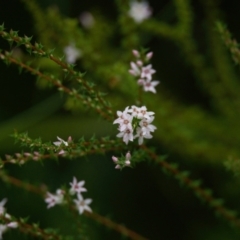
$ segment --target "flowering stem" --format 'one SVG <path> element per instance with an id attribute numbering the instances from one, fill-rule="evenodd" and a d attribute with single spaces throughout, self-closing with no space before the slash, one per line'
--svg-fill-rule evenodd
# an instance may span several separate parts
<path id="1" fill-rule="evenodd" d="M 151 159 L 157 161 L 162 168 L 173 175 L 176 178 L 180 180 L 180 182 L 184 184 L 194 192 L 200 199 L 205 201 L 210 206 L 220 215 L 224 218 L 230 223 L 234 225 L 239 228 L 240 228 L 240 219 L 239 219 L 235 216 L 235 212 L 224 207 L 222 202 L 218 199 L 214 198 L 209 190 L 210 189 L 205 189 L 199 186 L 200 185 L 198 181 L 193 180 L 187 176 L 175 166 L 170 164 L 167 162 L 161 159 L 151 150 L 144 145 L 140 147 L 145 150 L 148 154 L 150 160 Z"/>
<path id="2" fill-rule="evenodd" d="M 85 212 L 84 211 L 84 215 L 88 216 L 90 218 L 95 220 L 103 225 L 104 225 L 109 228 L 113 229 L 118 232 L 131 239 L 136 240 L 146 240 L 148 239 L 131 230 L 127 228 L 126 227 L 116 223 L 107 218 L 100 215 L 94 212 L 93 213 Z"/>

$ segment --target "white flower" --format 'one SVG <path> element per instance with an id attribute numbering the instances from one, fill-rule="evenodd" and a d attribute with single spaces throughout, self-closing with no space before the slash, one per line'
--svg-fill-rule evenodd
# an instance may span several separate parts
<path id="1" fill-rule="evenodd" d="M 154 119 L 154 116 L 150 116 L 150 118 L 149 119 L 145 119 L 141 120 L 139 124 L 142 130 L 143 135 L 150 134 L 148 133 L 153 132 L 157 129 L 156 128 L 154 125 L 150 124 Z"/>
<path id="2" fill-rule="evenodd" d="M 64 48 L 64 53 L 66 56 L 66 62 L 70 63 L 71 64 L 75 63 L 78 58 L 81 57 L 82 54 L 80 50 L 76 48 L 73 44 L 69 45 Z"/>
<path id="3" fill-rule="evenodd" d="M 5 213 L 6 209 L 5 210 L 4 206 L 7 201 L 7 200 L 5 197 L 0 203 L 0 215 L 3 215 Z"/>
<path id="4" fill-rule="evenodd" d="M 141 119 L 144 118 L 149 119 L 150 117 L 151 116 L 155 114 L 156 113 L 152 112 L 147 111 L 147 110 L 146 106 L 143 106 L 139 108 L 138 111 L 137 118 Z"/>
<path id="5" fill-rule="evenodd" d="M 152 136 L 149 132 L 144 134 L 143 133 L 142 128 L 140 127 L 137 128 L 137 134 L 133 137 L 136 138 L 138 137 L 138 141 L 139 145 L 142 145 L 143 141 L 144 137 L 145 138 L 149 139 L 153 137 Z"/>
<path id="6" fill-rule="evenodd" d="M 82 214 L 85 210 L 89 212 L 92 212 L 92 209 L 87 205 L 91 204 L 92 200 L 93 199 L 86 199 L 84 200 L 81 194 L 79 194 L 77 195 L 78 199 L 74 200 L 74 201 L 79 212 L 79 214 Z"/>
<path id="7" fill-rule="evenodd" d="M 71 193 L 69 194 L 73 194 L 72 195 L 76 193 L 86 192 L 88 190 L 82 186 L 85 184 L 85 181 L 83 181 L 77 182 L 77 181 L 76 177 L 73 177 L 73 182 L 70 182 L 71 188 L 69 192 Z"/>
<path id="8" fill-rule="evenodd" d="M 133 141 L 133 130 L 131 129 L 126 128 L 126 129 L 118 134 L 117 133 L 117 137 L 121 138 L 122 137 L 124 142 L 125 142 L 127 145 L 129 141 Z"/>
<path id="9" fill-rule="evenodd" d="M 134 76 L 140 76 L 141 72 L 139 68 L 136 63 L 132 62 L 130 62 L 131 69 L 129 71 L 130 74 Z"/>
<path id="10" fill-rule="evenodd" d="M 45 201 L 48 205 L 47 208 L 50 208 L 56 205 L 57 204 L 62 204 L 64 199 L 64 191 L 60 190 L 62 189 L 57 189 L 56 194 L 54 194 L 47 192 L 47 198 L 46 196 Z"/>
<path id="11" fill-rule="evenodd" d="M 93 15 L 89 12 L 84 12 L 80 14 L 79 19 L 80 22 L 83 26 L 84 27 L 87 29 L 88 29 L 92 28 L 95 22 Z"/>
<path id="12" fill-rule="evenodd" d="M 140 23 L 151 16 L 152 12 L 147 1 L 137 2 L 139 1 L 131 1 L 130 4 L 130 9 L 128 13 L 128 14 L 136 23 Z"/>
<path id="13" fill-rule="evenodd" d="M 141 78 L 148 78 L 146 79 L 151 80 L 152 78 L 152 74 L 153 74 L 157 71 L 153 69 L 152 70 L 152 65 L 150 64 L 145 67 L 142 67 L 141 74 Z"/>
<path id="14" fill-rule="evenodd" d="M 144 80 L 145 79 L 139 79 L 138 82 L 139 85 L 142 85 L 145 92 L 149 91 L 155 93 L 156 93 L 156 89 L 154 88 L 161 82 L 157 81 L 152 81 L 148 79 Z"/>
<path id="15" fill-rule="evenodd" d="M 56 146 L 60 146 L 61 144 L 65 144 L 63 145 L 68 146 L 68 142 L 64 141 L 64 140 L 57 136 L 57 139 L 60 140 L 52 143 Z"/>

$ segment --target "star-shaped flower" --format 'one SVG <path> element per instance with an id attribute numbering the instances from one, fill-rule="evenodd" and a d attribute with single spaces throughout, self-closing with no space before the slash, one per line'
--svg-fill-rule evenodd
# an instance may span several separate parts
<path id="1" fill-rule="evenodd" d="M 53 194 L 49 192 L 47 192 L 47 198 L 46 196 L 45 201 L 48 205 L 47 208 L 50 208 L 56 205 L 57 204 L 62 204 L 64 199 L 64 193 L 61 189 L 57 189 L 56 194 Z"/>
<path id="2" fill-rule="evenodd" d="M 56 146 L 60 146 L 61 144 L 65 144 L 63 145 L 68 146 L 68 142 L 66 141 L 65 141 L 59 137 L 57 135 L 57 139 L 60 140 L 52 143 Z"/>
<path id="3" fill-rule="evenodd" d="M 141 76 L 141 78 L 145 78 L 149 80 L 153 79 L 152 78 L 152 74 L 153 74 L 157 71 L 153 69 L 152 70 L 152 65 L 150 64 L 145 67 L 142 67 Z"/>
<path id="4" fill-rule="evenodd" d="M 92 199 L 84 199 L 81 194 L 79 194 L 76 196 L 79 198 L 74 200 L 74 201 L 79 212 L 79 214 L 82 214 L 85 210 L 89 212 L 92 212 L 92 210 L 89 206 L 90 203 L 91 205 Z"/>
<path id="5" fill-rule="evenodd" d="M 78 182 L 76 178 L 77 177 L 73 177 L 73 182 L 70 182 L 71 187 L 70 191 L 69 189 L 70 194 L 74 195 L 75 193 L 80 194 L 81 192 L 85 192 L 88 190 L 82 186 L 85 184 L 85 181 L 82 181 Z"/>

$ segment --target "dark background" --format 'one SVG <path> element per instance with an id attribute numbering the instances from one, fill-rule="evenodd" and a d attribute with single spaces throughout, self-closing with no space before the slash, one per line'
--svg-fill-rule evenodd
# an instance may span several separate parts
<path id="1" fill-rule="evenodd" d="M 150 239 L 193 240 L 209 240 L 213 239 L 224 240 L 236 240 L 240 237 L 238 231 L 231 227 L 221 219 L 215 216 L 213 211 L 195 197 L 191 191 L 179 186 L 179 182 L 163 173 L 157 166 L 146 163 L 141 163 L 134 169 L 127 169 L 121 172 L 114 170 L 111 159 L 113 153 L 105 156 L 93 156 L 77 161 L 45 162 L 44 166 L 34 163 L 30 163 L 23 167 L 13 166 L 6 167 L 10 175 L 33 183 L 45 183 L 52 192 L 63 184 L 67 184 L 72 180 L 72 176 L 76 176 L 79 180 L 84 179 L 88 190 L 86 196 L 93 199 L 92 207 L 94 211 L 107 216 L 117 222 L 122 223 Z M 45 141 L 54 141 L 57 135 L 65 138 L 70 134 L 77 139 L 83 135 L 88 137 L 94 133 L 100 136 L 104 136 L 109 124 L 99 120 L 96 125 L 95 120 L 86 122 L 86 117 L 77 115 L 72 116 L 61 107 L 64 101 L 54 90 L 41 91 L 36 86 L 34 77 L 27 73 L 18 74 L 18 69 L 13 66 L 6 67 L 4 63 L 0 61 L 0 152 L 2 157 L 5 153 L 13 154 L 20 149 L 9 136 L 15 128 L 21 131 L 28 131 L 32 138 L 41 136 Z M 173 44 L 166 40 L 153 39 L 149 43 L 154 53 L 153 65 L 158 62 L 161 67 L 161 77 L 169 80 L 161 83 L 185 105 L 197 105 L 211 112 L 209 97 L 194 84 L 194 78 L 182 61 L 182 57 Z M 24 217 L 30 216 L 30 221 L 40 222 L 41 227 L 59 227 L 63 233 L 71 233 L 67 213 L 59 207 L 47 210 L 44 201 L 35 195 L 1 183 L 0 198 L 8 197 L 7 208 L 12 215 Z M 227 196 L 226 206 L 240 211 L 239 201 L 240 193 L 235 191 L 239 186 L 239 180 L 232 177 L 232 174 L 226 171 L 223 165 L 206 164 L 189 161 L 173 152 L 168 152 L 170 161 L 179 161 L 182 169 L 191 170 L 193 179 L 202 178 L 205 186 L 213 189 L 216 197 Z M 35 36 L 34 23 L 31 15 L 20 1 L 14 0 L 0 0 L 0 23 L 4 22 L 6 29 L 19 30 L 19 35 Z M 44 8 L 53 5 L 57 5 L 64 16 L 75 18 L 83 11 L 97 9 L 111 21 L 116 21 L 117 10 L 113 1 L 100 1 L 38 0 L 39 4 Z M 239 24 L 239 1 L 221 1 L 222 19 L 226 22 L 236 39 L 240 39 Z M 171 1 L 149 1 L 153 11 L 153 16 L 157 18 L 164 18 L 170 22 L 175 22 Z M 108 230 L 92 221 L 82 219 L 89 223 L 88 227 L 91 231 L 90 239 L 122 239 L 119 234 Z M 197 1 L 192 1 L 195 13 L 195 34 L 200 45 L 204 46 L 202 33 L 204 25 L 201 4 Z M 3 239 L 24 239 L 21 233 L 10 232 L 5 234 Z M 0 49 L 9 49 L 8 43 L 0 38 Z M 162 154 L 166 153 L 164 147 L 158 146 L 158 151 Z M 92 132 L 87 131 L 89 125 Z M 174 81 L 177 75 L 179 81 Z M 25 239 L 33 239 L 29 236 Z"/>

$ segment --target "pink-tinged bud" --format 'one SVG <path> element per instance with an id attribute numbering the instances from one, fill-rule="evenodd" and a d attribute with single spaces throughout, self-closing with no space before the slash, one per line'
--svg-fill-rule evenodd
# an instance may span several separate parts
<path id="1" fill-rule="evenodd" d="M 57 154 L 62 155 L 66 152 L 63 150 L 62 150 Z"/>
<path id="2" fill-rule="evenodd" d="M 114 161 L 115 163 L 118 162 L 118 158 L 117 158 L 114 156 L 112 156 L 113 163 Z"/>
<path id="3" fill-rule="evenodd" d="M 18 227 L 18 223 L 16 222 L 11 222 L 6 225 L 10 228 L 17 228 Z"/>
<path id="4" fill-rule="evenodd" d="M 24 156 L 28 157 L 32 156 L 32 154 L 27 152 L 26 153 L 25 151 Z"/>
<path id="5" fill-rule="evenodd" d="M 120 169 L 122 167 L 120 165 L 116 165 L 115 168 L 116 169 Z"/>
<path id="6" fill-rule="evenodd" d="M 130 152 L 127 152 L 126 156 L 126 160 L 130 161 L 129 160 L 131 159 L 131 155 Z"/>
<path id="7" fill-rule="evenodd" d="M 15 153 L 15 154 L 17 158 L 21 158 L 23 156 L 19 153 Z"/>
<path id="8" fill-rule="evenodd" d="M 140 79 L 137 81 L 138 85 L 142 86 L 143 84 L 144 86 L 145 80 L 141 79 Z"/>
<path id="9" fill-rule="evenodd" d="M 133 55 L 138 58 L 140 57 L 140 55 L 138 51 L 136 50 L 132 50 Z"/>
<path id="10" fill-rule="evenodd" d="M 131 164 L 129 160 L 126 160 L 125 163 L 126 166 L 129 166 Z"/>
<path id="11" fill-rule="evenodd" d="M 67 142 L 72 142 L 72 137 L 70 135 L 67 140 Z"/>
<path id="12" fill-rule="evenodd" d="M 137 65 L 141 67 L 143 64 L 144 63 L 140 60 L 139 60 L 135 63 L 137 63 Z"/>
<path id="13" fill-rule="evenodd" d="M 34 155 L 38 156 L 39 154 L 40 156 L 39 152 L 35 151 L 34 150 Z"/>
<path id="14" fill-rule="evenodd" d="M 146 54 L 146 59 L 149 60 L 152 58 L 153 54 L 153 52 L 150 52 Z"/>

